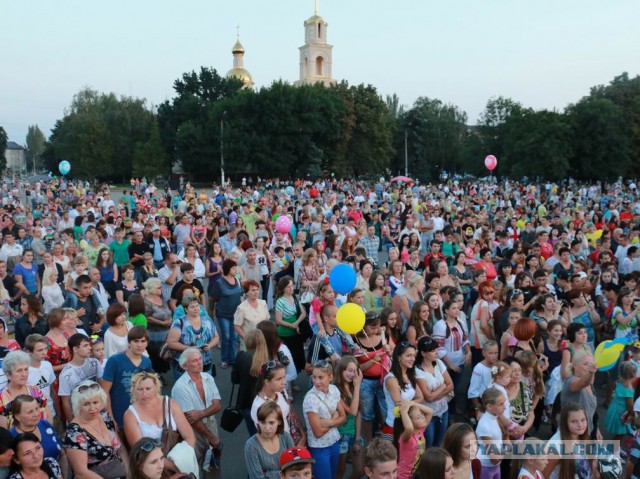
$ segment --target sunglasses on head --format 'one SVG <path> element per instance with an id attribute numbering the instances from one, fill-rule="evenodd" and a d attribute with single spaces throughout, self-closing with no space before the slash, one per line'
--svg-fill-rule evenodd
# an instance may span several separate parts
<path id="1" fill-rule="evenodd" d="M 162 446 L 161 445 L 161 441 L 157 439 L 152 439 L 154 440 L 149 440 L 145 442 L 140 446 L 142 450 L 148 453 L 152 451 L 154 448 Z"/>
<path id="2" fill-rule="evenodd" d="M 332 365 L 329 361 L 325 360 L 321 360 L 316 362 L 315 362 L 313 366 L 319 368 L 327 368 L 332 367 Z"/>
<path id="3" fill-rule="evenodd" d="M 97 392 L 101 389 L 99 384 L 95 382 L 90 383 L 92 384 L 82 385 L 77 387 L 77 389 L 79 393 L 84 393 L 89 390 Z"/>
<path id="4" fill-rule="evenodd" d="M 270 360 L 262 366 L 263 373 L 271 369 L 278 368 L 284 366 L 279 361 L 275 360 Z"/>

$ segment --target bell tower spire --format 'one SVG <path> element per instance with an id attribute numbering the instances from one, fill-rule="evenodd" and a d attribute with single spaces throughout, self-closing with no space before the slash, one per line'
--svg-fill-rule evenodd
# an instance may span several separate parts
<path id="1" fill-rule="evenodd" d="M 332 52 L 333 46 L 327 43 L 327 30 L 328 22 L 318 14 L 318 0 L 314 0 L 314 15 L 304 22 L 305 32 L 305 44 L 299 48 L 300 52 L 300 80 L 296 83 L 297 85 L 306 84 L 323 83 L 329 85 L 336 83 L 332 76 Z"/>

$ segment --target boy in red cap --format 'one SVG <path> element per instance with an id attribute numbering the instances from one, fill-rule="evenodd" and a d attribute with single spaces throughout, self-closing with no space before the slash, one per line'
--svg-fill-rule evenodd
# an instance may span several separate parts
<path id="1" fill-rule="evenodd" d="M 312 479 L 312 466 L 315 462 L 307 448 L 301 447 L 294 447 L 282 452 L 279 460 L 280 470 L 280 475 L 281 479 Z"/>

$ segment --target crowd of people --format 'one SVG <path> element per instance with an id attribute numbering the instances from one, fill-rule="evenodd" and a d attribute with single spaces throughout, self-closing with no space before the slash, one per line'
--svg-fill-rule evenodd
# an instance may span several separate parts
<path id="1" fill-rule="evenodd" d="M 635 342 L 640 314 L 640 201 L 635 184 L 521 184 L 512 182 L 452 181 L 440 185 L 328 179 L 281 184 L 275 179 L 199 192 L 187 182 L 174 191 L 137 179 L 114 201 L 110 187 L 60 179 L 29 184 L 14 179 L 1 182 L 2 207 L 0 261 L 0 478 L 140 478 L 221 477 L 223 448 L 220 427 L 232 432 L 243 422 L 249 436 L 243 451 L 227 451 L 224 457 L 244 457 L 249 478 L 290 478 L 509 479 L 640 478 L 639 400 L 640 344 Z M 579 443 L 603 438 L 616 439 L 627 469 L 616 477 L 616 460 L 578 456 L 571 460 L 542 454 L 523 459 L 502 454 L 507 444 Z M 341 329 L 336 317 L 347 302 L 364 309 L 364 328 L 352 336 Z M 355 287 L 346 295 L 333 291 L 331 271 L 338 265 L 350 265 L 358 275 Z M 597 346 L 614 338 L 625 348 L 603 369 Z M 233 402 L 223 411 L 221 392 L 231 391 Z M 230 381 L 217 377 L 218 368 L 231 370 Z M 288 229 L 275 227 L 280 216 L 288 216 Z"/>

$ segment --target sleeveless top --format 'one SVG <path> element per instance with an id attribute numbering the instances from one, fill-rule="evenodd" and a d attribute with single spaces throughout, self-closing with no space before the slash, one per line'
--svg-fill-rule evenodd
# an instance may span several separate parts
<path id="1" fill-rule="evenodd" d="M 559 347 L 557 351 L 551 351 L 548 346 L 548 340 L 544 339 L 543 342 L 543 354 L 548 358 L 549 362 L 549 366 L 548 370 L 551 371 L 561 364 L 562 356 L 562 349 Z"/>
<path id="2" fill-rule="evenodd" d="M 160 439 L 163 431 L 162 426 L 160 426 L 142 421 L 136 409 L 134 403 L 128 408 L 136 418 L 142 437 L 149 437 L 153 439 Z M 166 419 L 167 425 L 170 420 L 173 425 L 175 431 L 176 426 L 176 422 L 172 414 L 167 414 Z"/>

